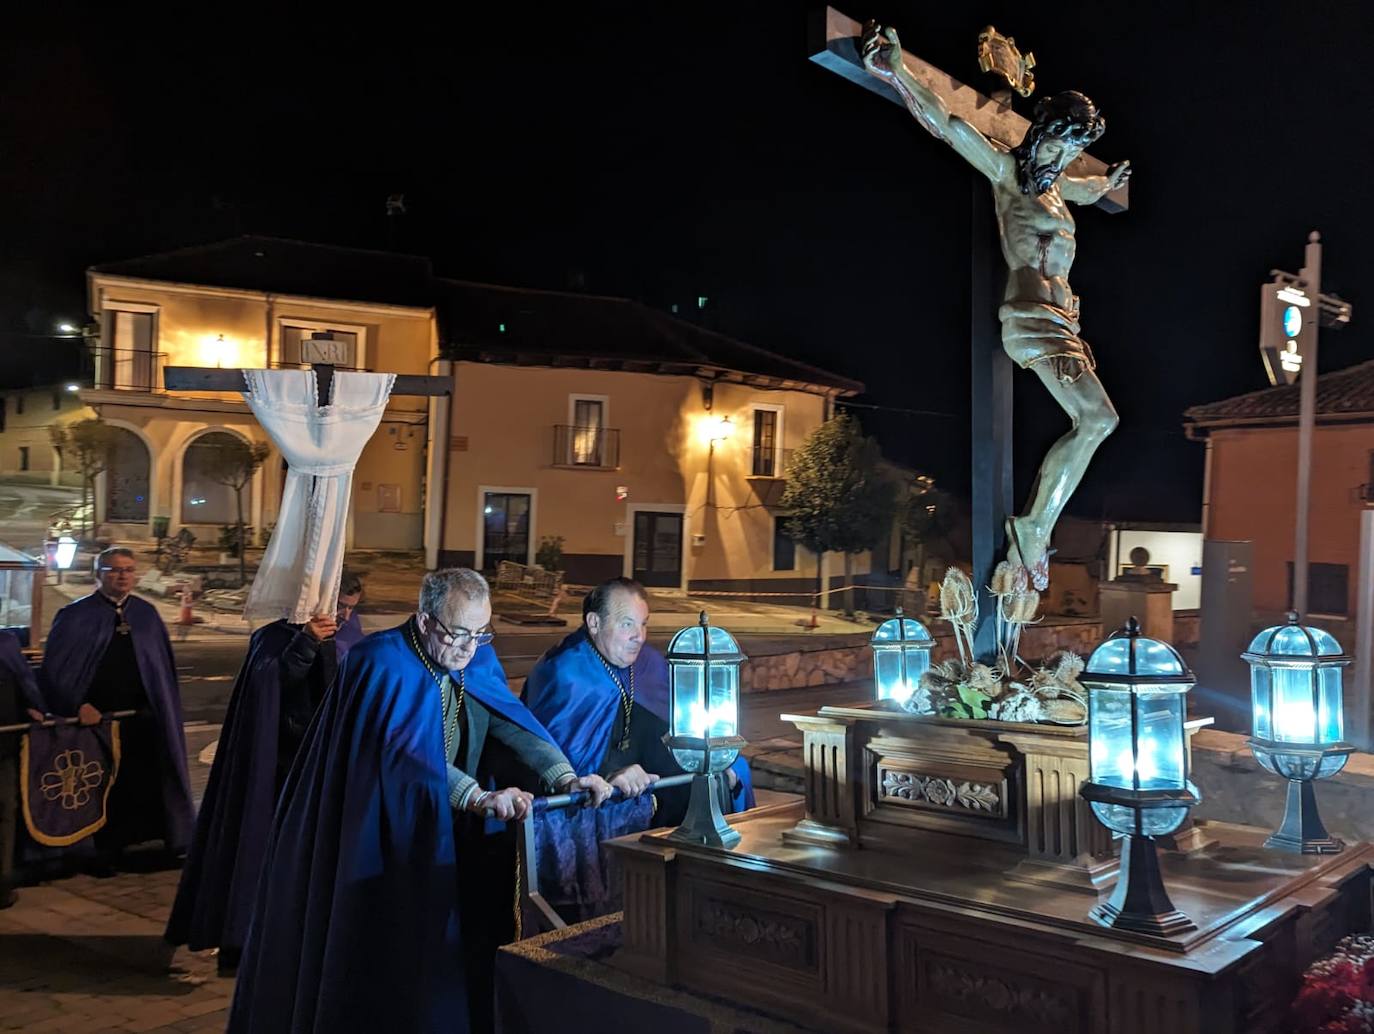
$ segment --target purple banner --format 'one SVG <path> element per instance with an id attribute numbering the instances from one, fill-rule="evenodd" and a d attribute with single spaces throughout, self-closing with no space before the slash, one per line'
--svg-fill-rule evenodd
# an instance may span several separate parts
<path id="1" fill-rule="evenodd" d="M 23 737 L 21 758 L 23 815 L 29 834 L 39 844 L 50 847 L 66 847 L 79 842 L 105 826 L 106 802 L 118 772 L 120 752 L 118 722 L 104 722 L 95 726 L 63 725 L 33 728 Z"/>

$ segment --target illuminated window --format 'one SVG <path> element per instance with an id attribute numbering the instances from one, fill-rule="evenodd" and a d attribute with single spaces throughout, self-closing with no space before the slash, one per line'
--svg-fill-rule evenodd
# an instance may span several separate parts
<path id="1" fill-rule="evenodd" d="M 757 477 L 782 477 L 781 439 L 782 435 L 782 406 L 754 406 L 753 421 L 753 433 L 750 474 Z"/>

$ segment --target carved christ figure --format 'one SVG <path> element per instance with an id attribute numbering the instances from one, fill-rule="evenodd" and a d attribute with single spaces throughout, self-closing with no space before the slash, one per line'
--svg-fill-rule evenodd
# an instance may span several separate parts
<path id="1" fill-rule="evenodd" d="M 1080 335 L 1079 303 L 1067 280 L 1076 250 L 1075 222 L 1066 203 L 1092 205 L 1131 175 L 1127 161 L 1108 167 L 1106 176 L 1080 177 L 1066 175 L 1064 169 L 1104 132 L 1105 120 L 1087 96 L 1071 91 L 1040 100 L 1022 142 L 1009 150 L 951 112 L 938 95 L 916 80 L 902 60 L 902 48 L 895 30 L 868 23 L 860 46 L 865 67 L 895 89 L 918 122 L 991 180 L 1002 249 L 1008 269 L 1007 288 L 999 311 L 1004 349 L 1017 364 L 1034 372 L 1069 416 L 1073 427 L 1051 447 L 1042 463 L 1028 507 L 1022 515 L 1008 519 L 1009 561 L 1026 568 L 1037 590 L 1048 586 L 1049 544 L 1053 528 L 1097 449 L 1118 424 L 1117 414 L 1096 374 L 1093 353 Z"/>

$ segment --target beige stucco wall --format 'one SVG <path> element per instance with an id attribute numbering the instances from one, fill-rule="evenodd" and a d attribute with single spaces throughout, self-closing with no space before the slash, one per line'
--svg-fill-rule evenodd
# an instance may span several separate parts
<path id="1" fill-rule="evenodd" d="M 635 509 L 661 509 L 685 513 L 684 581 L 814 580 L 815 561 L 799 549 L 796 571 L 772 570 L 774 513 L 763 502 L 777 496 L 778 485 L 750 477 L 754 405 L 782 406 L 782 450 L 794 450 L 824 419 L 825 399 L 815 394 L 717 382 L 711 413 L 705 409 L 701 384 L 696 378 L 638 373 L 459 363 L 456 367 L 447 504 L 443 543 L 444 554 L 481 563 L 480 527 L 484 490 L 496 488 L 530 492 L 534 499 L 530 535 L 532 552 L 543 536 L 563 536 L 563 553 L 621 559 L 627 572 Z M 619 469 L 562 468 L 554 464 L 554 427 L 571 423 L 570 396 L 604 396 L 606 427 L 620 430 Z M 728 416 L 733 428 L 730 438 L 711 447 L 705 428 L 710 420 Z M 618 487 L 629 493 L 623 501 L 617 499 Z"/>
<path id="2" fill-rule="evenodd" d="M 50 427 L 54 424 L 67 424 L 94 416 L 94 412 L 82 403 L 76 392 L 67 391 L 64 383 L 37 389 L 11 389 L 0 392 L 5 402 L 4 428 L 0 432 L 0 477 L 10 480 L 27 481 L 38 484 L 80 484 L 79 475 L 69 470 L 63 472 L 50 438 Z M 21 448 L 28 449 L 28 467 L 23 469 Z M 21 397 L 23 401 L 23 413 L 19 412 Z"/>
<path id="3" fill-rule="evenodd" d="M 263 368 L 279 355 L 281 322 L 317 323 L 360 332 L 363 368 L 396 373 L 428 373 L 438 347 L 432 310 L 355 304 L 99 277 L 91 277 L 91 303 L 97 317 L 124 304 L 156 306 L 154 351 L 165 354 L 163 365 Z M 376 435 L 365 449 L 356 470 L 350 532 L 352 545 L 361 548 L 418 549 L 422 545 L 428 399 L 402 396 L 393 400 Z M 107 421 L 137 432 L 151 451 L 149 516 L 170 516 L 173 533 L 181 525 L 181 465 L 186 448 L 210 429 L 232 430 L 255 442 L 268 440 L 240 397 L 234 394 L 170 394 L 95 389 L 81 394 Z M 254 527 L 274 524 L 283 479 L 280 453 L 273 450 L 252 487 Z M 146 529 L 115 527 L 112 534 L 147 534 Z M 112 339 L 105 319 L 106 348 Z"/>

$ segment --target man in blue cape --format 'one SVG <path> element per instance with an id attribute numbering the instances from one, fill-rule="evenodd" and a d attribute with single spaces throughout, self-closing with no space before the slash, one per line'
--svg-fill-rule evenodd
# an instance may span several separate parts
<path id="1" fill-rule="evenodd" d="M 283 788 L 266 853 L 228 1025 L 231 1034 L 374 1032 L 453 1034 L 489 1028 L 469 1023 L 468 1012 L 490 1016 L 491 982 L 469 984 L 468 969 L 483 962 L 470 944 L 481 939 L 471 927 L 493 895 L 467 864 L 463 845 L 471 834 L 480 835 L 483 817 L 524 819 L 533 796 L 517 788 L 484 791 L 474 777 L 489 741 L 502 744 L 551 792 L 585 788 L 598 805 L 612 789 L 595 774 L 580 778 L 544 729 L 498 679 L 464 676 L 478 650 L 489 650 L 491 606 L 487 583 L 474 571 L 458 569 L 430 573 L 422 583 L 417 614 L 400 627 L 370 636 L 349 652 L 334 688 L 326 697 Z"/>
<path id="2" fill-rule="evenodd" d="M 138 714 L 119 720 L 120 768 L 107 802 L 107 823 L 94 839 L 106 861 L 129 845 L 160 838 L 169 854 L 181 854 L 189 843 L 194 819 L 186 758 L 180 694 L 170 641 L 163 621 L 152 604 L 130 595 L 137 579 L 134 552 L 121 546 L 103 550 L 95 560 L 97 591 L 58 610 L 46 642 L 40 682 L 48 712 L 94 726 L 109 712 L 133 710 Z"/>
<path id="3" fill-rule="evenodd" d="M 313 715 L 333 682 L 348 644 L 339 642 L 344 630 L 354 623 L 363 585 L 355 574 L 343 574 L 335 617 L 318 616 L 302 626 L 279 620 L 259 628 L 251 637 L 248 653 L 233 690 L 165 936 L 172 945 L 187 944 L 193 951 L 217 947 L 220 973 L 232 972 L 241 955 L 277 798 Z"/>
<path id="4" fill-rule="evenodd" d="M 536 829 L 541 894 L 570 922 L 618 908 L 619 882 L 599 848 L 600 841 L 657 826 L 680 825 L 691 793 L 687 785 L 656 792 L 656 799 L 645 793 L 659 777 L 683 772 L 664 743 L 669 717 L 669 674 L 665 657 L 646 641 L 649 612 L 647 592 L 630 578 L 615 578 L 593 589 L 583 601 L 583 627 L 545 654 L 531 671 L 525 683 L 524 698 L 532 714 L 543 723 L 578 771 L 597 771 L 626 797 L 588 815 L 549 813 Z M 748 763 L 741 755 L 722 779 L 722 811 L 728 813 L 753 807 L 754 799 Z"/>

